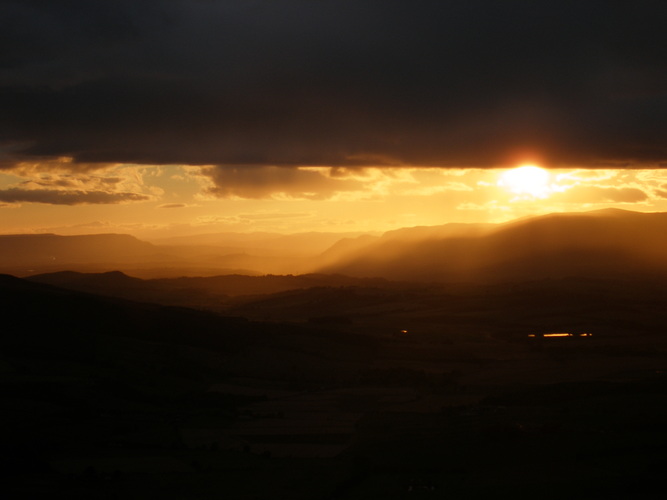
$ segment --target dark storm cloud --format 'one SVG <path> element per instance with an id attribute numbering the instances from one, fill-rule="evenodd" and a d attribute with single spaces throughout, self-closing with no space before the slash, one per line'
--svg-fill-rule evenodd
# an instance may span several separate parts
<path id="1" fill-rule="evenodd" d="M 667 5 L 660 1 L 615 2 L 611 1 L 544 2 L 479 0 L 466 2 L 369 0 L 107 1 L 17 1 L 0 3 L 0 157 L 3 165 L 33 157 L 73 156 L 77 162 L 124 162 L 293 166 L 298 165 L 402 165 L 495 166 L 531 158 L 546 164 L 594 166 L 654 164 L 667 161 L 667 44 L 664 33 Z"/>

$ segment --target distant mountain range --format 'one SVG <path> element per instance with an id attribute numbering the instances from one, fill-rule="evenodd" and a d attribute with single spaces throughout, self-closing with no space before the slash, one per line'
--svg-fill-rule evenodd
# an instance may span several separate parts
<path id="1" fill-rule="evenodd" d="M 149 278 L 167 278 L 183 276 L 211 276 L 227 274 L 257 275 L 268 274 L 300 274 L 309 272 L 325 263 L 335 260 L 337 255 L 335 251 L 333 260 L 321 260 L 317 257 L 342 239 L 354 239 L 362 235 L 358 233 L 325 233 L 312 232 L 287 235 L 269 233 L 224 233 L 200 235 L 150 242 L 142 241 L 132 236 L 123 234 L 105 234 L 66 236 L 51 234 L 0 235 L 0 273 L 23 276 L 68 270 L 81 272 L 98 273 L 119 270 L 134 276 Z M 377 238 L 369 235 L 363 235 L 366 240 Z"/>
<path id="2" fill-rule="evenodd" d="M 0 272 L 22 276 L 64 271 L 99 273 L 119 270 L 133 276 L 145 278 L 172 278 L 182 276 L 336 274 L 356 277 L 425 282 L 495 282 L 578 276 L 624 276 L 667 272 L 667 213 L 643 213 L 609 209 L 591 212 L 553 214 L 522 219 L 500 224 L 449 224 L 438 226 L 403 228 L 379 236 L 361 234 L 305 233 L 290 235 L 261 234 L 253 235 L 204 235 L 187 240 L 171 240 L 160 245 L 141 241 L 131 236 L 115 234 L 67 236 L 49 234 L 0 236 Z M 240 285 L 237 279 L 235 286 L 254 294 L 260 288 L 264 293 L 268 280 L 256 288 L 247 281 Z M 284 290 L 285 283 L 268 285 L 271 293 Z"/>
<path id="3" fill-rule="evenodd" d="M 465 281 L 516 281 L 573 276 L 629 276 L 635 273 L 650 274 L 667 272 L 667 213 L 641 213 L 612 209 L 583 213 L 554 214 L 518 220 L 498 225 L 448 225 L 425 228 L 408 228 L 387 233 L 375 242 L 342 255 L 337 262 L 321 269 L 321 273 L 338 273 L 351 276 L 372 276 L 395 280 L 452 282 Z"/>

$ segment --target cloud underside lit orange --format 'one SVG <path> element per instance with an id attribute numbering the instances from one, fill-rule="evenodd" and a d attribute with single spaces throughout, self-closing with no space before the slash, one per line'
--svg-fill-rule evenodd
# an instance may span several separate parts
<path id="1" fill-rule="evenodd" d="M 452 169 L 419 167 L 381 168 L 301 167 L 152 166 L 109 164 L 94 170 L 65 167 L 71 163 L 63 162 L 57 168 L 47 165 L 17 168 L 0 173 L 0 209 L 9 216 L 3 226 L 4 233 L 34 231 L 74 233 L 107 231 L 140 234 L 144 231 L 167 231 L 171 234 L 227 230 L 292 232 L 317 230 L 332 231 L 382 231 L 399 227 L 442 224 L 448 222 L 497 222 L 539 213 L 592 210 L 598 208 L 615 207 L 643 211 L 667 211 L 667 172 L 660 169 L 533 169 L 538 175 L 532 180 L 512 178 L 521 169 Z"/>

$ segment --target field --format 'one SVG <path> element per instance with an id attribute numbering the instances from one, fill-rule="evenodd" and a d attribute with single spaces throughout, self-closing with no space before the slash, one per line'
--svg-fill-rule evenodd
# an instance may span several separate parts
<path id="1" fill-rule="evenodd" d="M 225 304 L 232 319 L 211 312 L 138 303 L 69 291 L 16 279 L 4 280 L 5 316 L 22 322 L 29 334 L 5 334 L 1 361 L 5 489 L 15 497 L 124 498 L 306 498 L 485 498 L 492 494 L 548 498 L 600 498 L 619 493 L 649 498 L 665 464 L 667 401 L 667 342 L 661 283 L 623 283 L 552 281 L 500 287 L 324 287 L 260 296 L 245 296 Z M 572 337 L 541 337 L 550 332 L 574 332 Z"/>

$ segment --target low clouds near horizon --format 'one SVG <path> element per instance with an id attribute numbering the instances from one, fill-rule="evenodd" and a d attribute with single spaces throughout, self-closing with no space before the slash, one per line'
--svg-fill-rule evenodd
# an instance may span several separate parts
<path id="1" fill-rule="evenodd" d="M 664 167 L 667 163 L 667 50 L 663 33 L 667 18 L 667 3 L 651 1 L 623 2 L 576 1 L 552 2 L 500 2 L 488 0 L 458 2 L 370 0 L 340 1 L 160 1 L 46 2 L 18 0 L 0 4 L 0 110 L 0 168 L 9 168 L 20 162 L 67 156 L 90 169 L 97 163 L 233 165 L 237 168 L 317 166 L 415 166 L 478 167 L 510 166 L 528 160 L 561 167 Z M 270 175 L 291 175 L 272 170 Z"/>
<path id="2" fill-rule="evenodd" d="M 45 189 L 30 189 L 10 188 L 11 189 L 0 190 L 0 203 L 19 203 L 23 202 L 59 205 L 105 204 L 114 204 L 137 201 L 147 201 L 149 197 L 141 194 L 133 193 L 117 193 L 102 191 L 65 190 Z"/>

